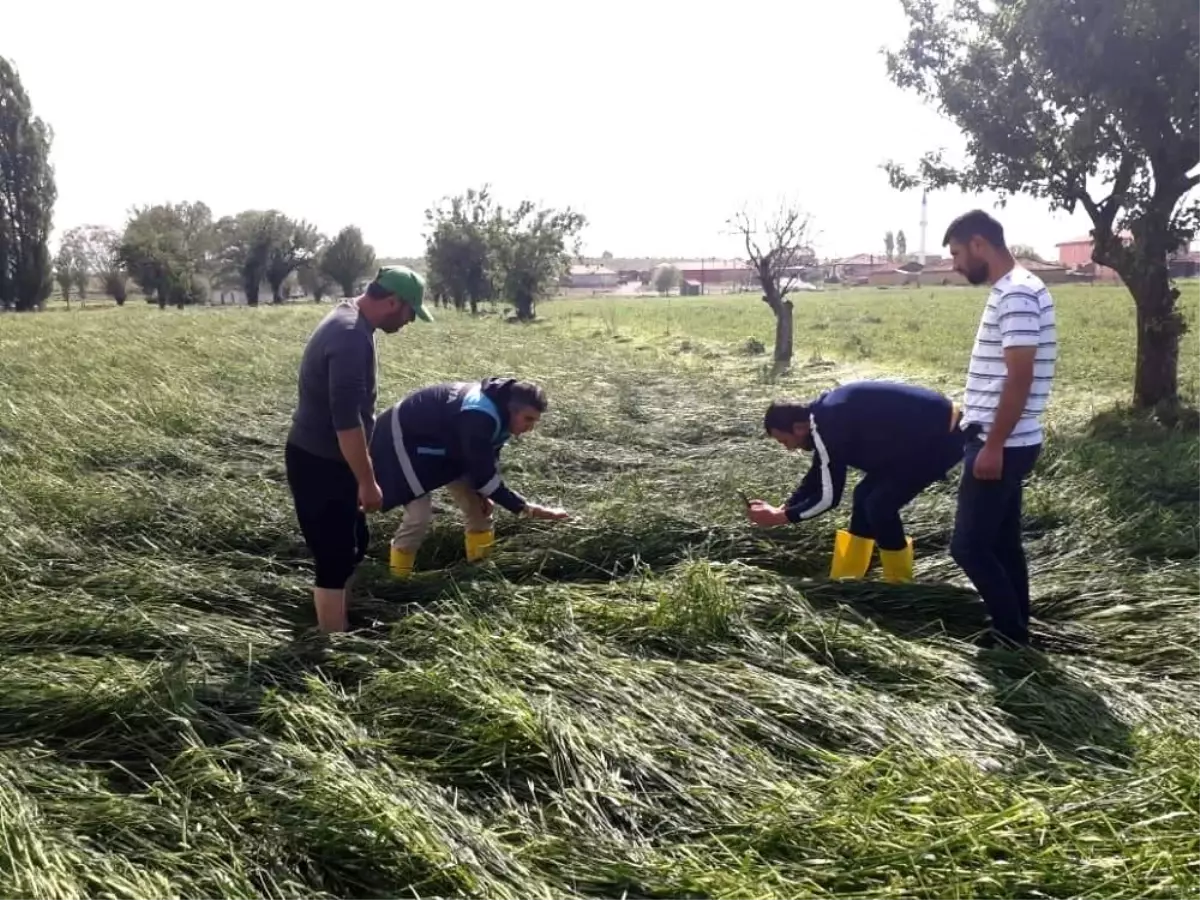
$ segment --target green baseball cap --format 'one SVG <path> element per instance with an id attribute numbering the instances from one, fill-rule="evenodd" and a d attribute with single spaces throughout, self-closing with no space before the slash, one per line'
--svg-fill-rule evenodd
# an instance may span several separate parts
<path id="1" fill-rule="evenodd" d="M 380 267 L 374 281 L 412 307 L 417 317 L 427 322 L 434 322 L 433 316 L 423 306 L 425 283 L 421 275 L 405 265 Z"/>

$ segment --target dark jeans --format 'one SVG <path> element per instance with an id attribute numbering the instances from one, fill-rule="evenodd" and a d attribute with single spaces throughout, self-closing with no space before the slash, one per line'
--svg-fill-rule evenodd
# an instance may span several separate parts
<path id="1" fill-rule="evenodd" d="M 899 511 L 935 482 L 942 480 L 963 458 L 964 433 L 956 429 L 928 449 L 927 453 L 916 455 L 924 461 L 920 467 L 899 471 L 869 472 L 859 482 L 854 491 L 850 530 L 856 536 L 873 539 L 881 550 L 904 550 L 907 544 L 907 538 Z"/>
<path id="2" fill-rule="evenodd" d="M 1016 644 L 1026 645 L 1029 639 L 1030 597 L 1029 578 L 1021 531 L 1023 482 L 1034 468 L 1041 451 L 1041 445 L 1005 448 L 1001 479 L 981 482 L 972 474 L 975 459 L 983 444 L 976 436 L 967 442 L 950 554 L 978 591 L 990 616 L 993 630 Z"/>
<path id="3" fill-rule="evenodd" d="M 352 471 L 344 460 L 334 460 L 316 456 L 288 442 L 285 449 L 287 479 L 302 534 L 315 562 L 315 587 L 342 590 L 360 562 L 365 558 L 369 540 L 369 531 L 365 515 L 359 507 L 357 482 Z"/>

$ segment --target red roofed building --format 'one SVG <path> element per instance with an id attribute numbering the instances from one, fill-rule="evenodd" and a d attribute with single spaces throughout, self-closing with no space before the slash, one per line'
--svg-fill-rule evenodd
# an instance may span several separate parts
<path id="1" fill-rule="evenodd" d="M 1068 270 L 1090 275 L 1097 281 L 1105 281 L 1116 282 L 1120 280 L 1118 274 L 1111 268 L 1094 263 L 1092 259 L 1093 240 L 1089 235 L 1056 244 L 1059 251 L 1059 260 Z M 1200 253 L 1191 250 L 1187 245 L 1182 245 L 1178 251 L 1168 255 L 1171 277 L 1193 277 L 1200 272 Z M 1119 235 L 1126 244 L 1132 242 L 1132 235 L 1126 231 Z"/>
<path id="2" fill-rule="evenodd" d="M 1114 282 L 1119 280 L 1117 273 L 1110 268 L 1092 262 L 1093 240 L 1090 235 L 1076 238 L 1056 244 L 1059 255 L 1059 262 L 1069 271 L 1081 271 L 1090 275 L 1097 281 L 1105 281 Z M 1126 232 L 1120 236 L 1126 241 L 1131 240 L 1131 236 Z"/>

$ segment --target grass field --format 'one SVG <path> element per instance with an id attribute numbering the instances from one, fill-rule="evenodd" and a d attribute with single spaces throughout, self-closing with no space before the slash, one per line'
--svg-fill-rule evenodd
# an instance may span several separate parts
<path id="1" fill-rule="evenodd" d="M 1195 897 L 1200 880 L 1197 633 L 1199 444 L 1194 421 L 1168 428 L 1113 408 L 1129 391 L 1133 353 L 1132 302 L 1118 289 L 1057 290 L 1062 357 L 1047 449 L 1026 496 L 1036 638 L 1045 655 L 978 651 L 968 640 L 985 625 L 980 604 L 947 556 L 955 485 L 934 487 L 905 513 L 917 546 L 917 586 L 824 582 L 834 530 L 846 521 L 849 504 L 806 527 L 755 531 L 742 520 L 735 489 L 779 502 L 808 465 L 760 436 L 764 403 L 862 377 L 901 377 L 959 393 L 983 293 L 970 290 L 833 292 L 798 297 L 796 367 L 776 381 L 752 341 L 770 344 L 770 313 L 754 298 L 557 301 L 530 327 L 449 314 L 381 340 L 381 407 L 426 381 L 511 373 L 543 381 L 552 403 L 541 429 L 504 452 L 507 480 L 536 501 L 567 505 L 578 517 L 558 527 L 499 518 L 501 549 L 487 566 L 463 566 L 459 523 L 447 504 L 407 586 L 388 580 L 385 547 L 395 516 L 374 518 L 374 549 L 358 583 L 350 635 L 313 638 L 307 560 L 283 485 L 282 452 L 300 351 L 322 307 L 199 310 L 101 309 L 0 319 L 0 897 L 572 896 L 687 897 Z M 1195 334 L 1187 338 L 1183 384 L 1194 399 L 1199 375 Z M 1199 329 L 1195 284 L 1184 295 L 1190 321 Z"/>

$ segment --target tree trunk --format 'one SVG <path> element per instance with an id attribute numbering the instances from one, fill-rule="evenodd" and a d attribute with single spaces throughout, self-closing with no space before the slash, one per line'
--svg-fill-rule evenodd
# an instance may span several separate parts
<path id="1" fill-rule="evenodd" d="M 1151 265 L 1141 278 L 1128 285 L 1136 303 L 1136 363 L 1134 383 L 1134 406 L 1141 408 L 1151 408 L 1163 403 L 1175 403 L 1178 399 L 1178 369 L 1180 340 L 1185 330 L 1185 324 L 1175 305 L 1179 292 L 1171 285 L 1167 269 L 1165 265 Z"/>
<path id="2" fill-rule="evenodd" d="M 776 312 L 776 319 L 774 360 L 778 363 L 790 363 L 793 355 L 794 314 L 793 303 L 789 300 L 783 300 Z"/>
<path id="3" fill-rule="evenodd" d="M 778 364 L 789 364 L 793 355 L 794 312 L 792 302 L 781 296 L 773 277 L 764 280 L 764 292 L 762 299 L 774 313 L 776 323 L 774 347 L 774 361 Z"/>
<path id="4" fill-rule="evenodd" d="M 514 299 L 514 305 L 517 319 L 523 322 L 534 320 L 534 301 L 533 297 L 519 292 Z"/>

